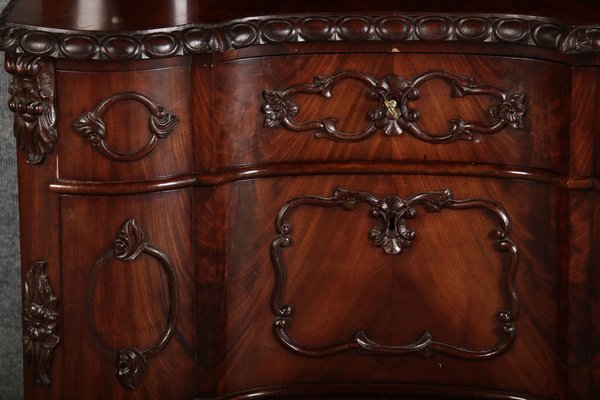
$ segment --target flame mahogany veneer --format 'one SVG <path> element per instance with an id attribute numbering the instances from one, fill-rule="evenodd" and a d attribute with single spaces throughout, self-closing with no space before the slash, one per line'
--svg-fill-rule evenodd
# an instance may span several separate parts
<path id="1" fill-rule="evenodd" d="M 138 3 L 106 0 L 100 2 L 20 0 L 11 2 L 0 17 L 0 46 L 6 53 L 5 68 L 13 77 L 10 102 L 18 148 L 23 294 L 23 333 L 26 399 L 251 399 L 255 398 L 589 400 L 600 398 L 600 12 L 595 2 L 529 1 L 488 3 L 463 1 L 456 5 L 409 1 L 395 8 L 386 1 L 242 3 L 147 1 L 142 9 Z"/>

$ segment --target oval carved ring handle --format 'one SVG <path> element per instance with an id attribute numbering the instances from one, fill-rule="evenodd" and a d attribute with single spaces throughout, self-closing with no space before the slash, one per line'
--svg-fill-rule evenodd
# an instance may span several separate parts
<path id="1" fill-rule="evenodd" d="M 166 326 L 159 340 L 151 347 L 145 350 L 140 350 L 133 347 L 122 349 L 116 351 L 109 348 L 100 340 L 95 326 L 92 302 L 97 272 L 97 264 L 92 273 L 88 288 L 88 322 L 93 339 L 103 353 L 116 361 L 118 371 L 117 375 L 122 385 L 130 389 L 135 389 L 145 371 L 147 360 L 156 355 L 166 346 L 174 334 L 178 316 L 179 304 L 178 284 L 174 268 L 166 255 L 145 241 L 145 236 L 134 217 L 123 224 L 113 244 L 112 255 L 117 259 L 123 261 L 133 261 L 142 253 L 155 258 L 160 264 L 162 269 L 166 276 L 169 296 L 169 306 Z"/>
<path id="2" fill-rule="evenodd" d="M 111 96 L 105 99 L 98 104 L 93 111 L 82 114 L 73 124 L 73 129 L 83 137 L 88 139 L 92 145 L 99 153 L 108 158 L 117 161 L 135 161 L 143 158 L 154 150 L 157 144 L 159 139 L 163 139 L 173 134 L 174 128 L 179 121 L 178 117 L 165 111 L 163 107 L 154 103 L 148 98 L 141 94 L 133 92 L 123 92 Z M 107 131 L 105 123 L 102 117 L 106 111 L 112 104 L 124 100 L 134 100 L 144 105 L 151 114 L 149 122 L 150 136 L 150 140 L 141 148 L 135 151 L 127 153 L 117 151 L 111 148 L 106 142 Z"/>

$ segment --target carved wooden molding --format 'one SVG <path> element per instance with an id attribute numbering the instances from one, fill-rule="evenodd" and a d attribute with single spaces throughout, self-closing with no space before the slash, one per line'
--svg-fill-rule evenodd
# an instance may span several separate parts
<path id="1" fill-rule="evenodd" d="M 173 134 L 175 125 L 180 121 L 177 117 L 165 111 L 163 107 L 154 103 L 148 98 L 141 94 L 133 92 L 126 92 L 113 95 L 103 100 L 96 106 L 92 112 L 87 112 L 82 115 L 74 122 L 73 127 L 75 131 L 88 140 L 97 151 L 107 158 L 117 161 L 133 161 L 141 159 L 153 151 L 157 144 L 159 139 L 163 139 L 168 137 Z M 151 115 L 149 122 L 150 140 L 140 149 L 127 153 L 118 152 L 110 147 L 106 142 L 107 134 L 105 123 L 102 117 L 108 108 L 117 101 L 133 100 L 145 105 Z"/>
<path id="2" fill-rule="evenodd" d="M 271 259 L 274 269 L 274 285 L 271 297 L 271 310 L 275 317 L 273 328 L 274 336 L 288 349 L 303 356 L 316 357 L 325 356 L 347 351 L 355 350 L 365 354 L 393 355 L 416 354 L 426 355 L 433 351 L 469 359 L 487 359 L 498 355 L 507 349 L 517 335 L 514 322 L 518 314 L 518 304 L 516 290 L 514 286 L 514 277 L 518 259 L 518 249 L 509 237 L 510 222 L 506 212 L 493 201 L 482 199 L 453 199 L 450 189 L 416 194 L 405 199 L 395 196 L 390 196 L 380 199 L 369 193 L 337 188 L 332 197 L 302 196 L 291 199 L 283 205 L 275 220 L 275 228 L 278 235 L 271 244 Z M 429 211 L 436 212 L 445 209 L 457 210 L 470 209 L 487 209 L 499 220 L 496 229 L 496 244 L 499 251 L 508 253 L 508 261 L 504 274 L 504 287 L 509 306 L 496 314 L 503 335 L 494 347 L 478 350 L 468 349 L 437 341 L 429 331 L 425 331 L 415 342 L 405 345 L 382 345 L 371 340 L 364 331 L 357 332 L 351 340 L 334 345 L 318 348 L 303 347 L 295 342 L 288 334 L 287 327 L 293 311 L 292 305 L 283 301 L 286 270 L 280 256 L 281 249 L 292 245 L 292 226 L 286 219 L 293 209 L 300 206 L 340 207 L 352 211 L 357 203 L 366 203 L 372 206 L 371 217 L 377 219 L 377 225 L 371 232 L 370 238 L 376 246 L 381 246 L 387 253 L 398 254 L 403 246 L 408 246 L 416 235 L 406 228 L 406 219 L 416 216 L 415 205 L 423 206 Z"/>
<path id="3" fill-rule="evenodd" d="M 60 340 L 57 335 L 59 315 L 58 300 L 53 294 L 51 286 L 45 273 L 46 262 L 36 262 L 29 267 L 24 284 L 22 312 L 23 332 L 23 344 L 24 358 L 29 365 L 37 383 L 47 386 L 52 383 L 48 376 L 53 358 L 53 353 Z"/>
<path id="4" fill-rule="evenodd" d="M 113 256 L 117 259 L 123 261 L 132 261 L 142 254 L 152 257 L 159 262 L 166 276 L 169 295 L 169 308 L 166 326 L 159 340 L 150 348 L 143 350 L 133 347 L 116 350 L 111 349 L 101 341 L 96 329 L 92 304 L 98 269 L 98 262 L 94 268 L 88 286 L 87 306 L 88 310 L 88 324 L 93 339 L 96 344 L 107 357 L 116 361 L 117 377 L 123 386 L 130 389 L 135 389 L 144 373 L 146 368 L 147 361 L 156 355 L 168 344 L 175 332 L 179 307 L 178 283 L 174 268 L 166 254 L 157 249 L 146 241 L 144 233 L 137 224 L 136 220 L 132 218 L 123 224 L 113 244 Z"/>
<path id="5" fill-rule="evenodd" d="M 476 84 L 473 78 L 460 76 L 449 72 L 435 70 L 426 72 L 409 81 L 397 75 L 388 75 L 379 81 L 363 72 L 349 70 L 328 76 L 316 76 L 312 84 L 295 85 L 283 90 L 263 91 L 265 102 L 263 109 L 265 116 L 265 127 L 276 127 L 281 125 L 293 131 L 302 131 L 315 130 L 316 138 L 327 138 L 345 142 L 353 142 L 368 138 L 380 129 L 388 136 L 397 136 L 407 132 L 419 139 L 431 143 L 443 143 L 452 142 L 460 139 L 471 140 L 474 133 L 491 134 L 499 131 L 508 126 L 518 130 L 523 129 L 523 119 L 526 109 L 524 93 L 509 94 L 493 86 Z M 442 134 L 431 134 L 423 130 L 418 124 L 419 112 L 408 107 L 408 103 L 420 97 L 419 87 L 429 80 L 440 80 L 450 87 L 452 97 L 462 97 L 470 95 L 483 95 L 495 98 L 499 101 L 488 110 L 493 122 L 489 125 L 457 119 L 449 121 L 449 130 Z M 329 117 L 316 121 L 296 121 L 292 118 L 299 113 L 299 106 L 292 101 L 294 95 L 298 93 L 317 94 L 330 98 L 334 87 L 339 82 L 348 79 L 358 80 L 368 87 L 367 97 L 379 102 L 377 108 L 370 110 L 368 114 L 369 125 L 360 132 L 352 133 L 341 131 L 336 126 L 338 121 L 334 118 Z"/>
<path id="6" fill-rule="evenodd" d="M 10 98 L 8 105 L 10 110 L 14 113 L 14 132 L 18 146 L 27 156 L 27 162 L 31 164 L 40 164 L 48 154 L 52 153 L 54 145 L 58 138 L 56 127 L 56 114 L 54 101 L 55 91 L 55 80 L 54 67 L 51 61 L 40 57 L 17 55 L 7 53 L 5 59 L 5 70 L 14 76 L 9 88 Z"/>
<path id="7" fill-rule="evenodd" d="M 600 25 L 572 25 L 544 18 L 475 14 L 447 16 L 404 14 L 399 13 L 393 15 L 380 13 L 372 15 L 304 15 L 281 17 L 266 17 L 231 21 L 220 24 L 194 24 L 151 32 L 145 31 L 120 33 L 76 31 L 43 31 L 24 26 L 0 24 L 0 50 L 39 56 L 83 60 L 95 59 L 126 60 L 149 58 L 161 58 L 179 55 L 218 52 L 264 44 L 281 43 L 341 41 L 345 42 L 368 41 L 391 42 L 395 43 L 407 41 L 428 42 L 458 42 L 499 43 L 507 45 L 525 45 L 551 49 L 561 53 L 600 54 Z"/>

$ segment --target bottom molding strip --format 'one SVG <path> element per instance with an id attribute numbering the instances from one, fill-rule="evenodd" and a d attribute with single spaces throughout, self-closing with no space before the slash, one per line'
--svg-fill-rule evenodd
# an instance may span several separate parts
<path id="1" fill-rule="evenodd" d="M 527 394 L 506 391 L 463 386 L 413 384 L 304 384 L 300 385 L 271 386 L 241 391 L 217 398 L 219 400 L 236 400 L 282 398 L 286 399 L 295 397 L 310 398 L 316 398 L 336 396 L 344 396 L 344 398 L 372 398 L 376 396 L 379 399 L 411 399 L 423 397 L 430 398 L 472 400 L 478 399 L 497 400 L 550 400 L 551 398 L 540 397 Z"/>

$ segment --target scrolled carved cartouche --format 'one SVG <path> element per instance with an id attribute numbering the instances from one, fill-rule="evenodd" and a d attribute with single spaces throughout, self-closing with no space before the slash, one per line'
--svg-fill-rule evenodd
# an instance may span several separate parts
<path id="1" fill-rule="evenodd" d="M 489 85 L 476 84 L 473 78 L 461 76 L 449 72 L 433 70 L 423 73 L 411 80 L 392 74 L 378 80 L 362 72 L 348 70 L 329 76 L 316 76 L 313 84 L 304 84 L 292 86 L 284 90 L 267 90 L 263 92 L 265 102 L 262 109 L 265 114 L 264 126 L 272 128 L 282 126 L 293 131 L 303 131 L 314 130 L 316 138 L 326 138 L 346 142 L 354 142 L 369 138 L 379 130 L 383 130 L 384 134 L 390 136 L 399 136 L 406 132 L 420 140 L 431 143 L 446 143 L 458 140 L 471 140 L 475 133 L 486 134 L 493 134 L 508 126 L 516 130 L 524 129 L 523 118 L 527 110 L 525 93 L 506 93 L 502 90 Z M 318 94 L 328 98 L 332 96 L 333 88 L 337 83 L 347 79 L 354 79 L 366 84 L 368 88 L 367 96 L 379 103 L 377 107 L 369 111 L 367 127 L 356 133 L 347 132 L 337 129 L 337 119 L 329 117 L 316 121 L 297 121 L 293 118 L 299 113 L 300 107 L 292 101 L 294 95 L 299 93 Z M 490 107 L 489 112 L 492 122 L 487 124 L 456 119 L 449 121 L 449 131 L 441 134 L 432 134 L 424 130 L 418 123 L 420 112 L 409 107 L 409 102 L 416 100 L 420 97 L 419 87 L 429 80 L 439 80 L 450 86 L 452 97 L 462 97 L 472 95 L 482 95 L 495 98 L 498 102 Z"/>
<path id="2" fill-rule="evenodd" d="M 443 353 L 466 359 L 488 359 L 499 355 L 507 350 L 514 340 L 516 335 L 515 321 L 518 315 L 518 303 L 514 280 L 518 259 L 518 248 L 508 236 L 510 228 L 508 215 L 499 205 L 488 199 L 454 199 L 450 189 L 415 194 L 404 198 L 397 196 L 389 196 L 378 198 L 367 192 L 337 188 L 332 197 L 325 197 L 306 195 L 295 197 L 284 204 L 275 218 L 275 227 L 278 235 L 271 244 L 270 251 L 274 274 L 274 284 L 271 296 L 271 310 L 275 318 L 273 325 L 274 336 L 289 350 L 297 354 L 310 357 L 321 357 L 348 351 L 357 351 L 363 354 L 392 355 L 396 356 L 410 354 L 428 355 L 432 352 Z M 286 270 L 281 257 L 281 250 L 292 246 L 291 225 L 287 220 L 295 208 L 303 206 L 340 207 L 353 212 L 357 203 L 366 203 L 372 207 L 370 215 L 378 220 L 378 225 L 369 233 L 374 245 L 382 247 L 387 254 L 399 254 L 403 248 L 408 247 L 416 235 L 406 227 L 406 219 L 416 217 L 416 206 L 422 206 L 431 212 L 438 212 L 442 210 L 484 209 L 490 212 L 496 217 L 498 224 L 495 231 L 495 239 L 498 250 L 509 254 L 504 274 L 504 291 L 508 304 L 508 308 L 498 311 L 496 318 L 501 328 L 501 337 L 494 346 L 483 349 L 470 349 L 442 342 L 435 339 L 430 331 L 424 331 L 415 342 L 405 345 L 384 345 L 371 340 L 364 330 L 356 332 L 350 341 L 336 341 L 337 344 L 318 348 L 308 347 L 299 344 L 291 338 L 287 330 L 293 311 L 292 305 L 283 301 Z"/>

